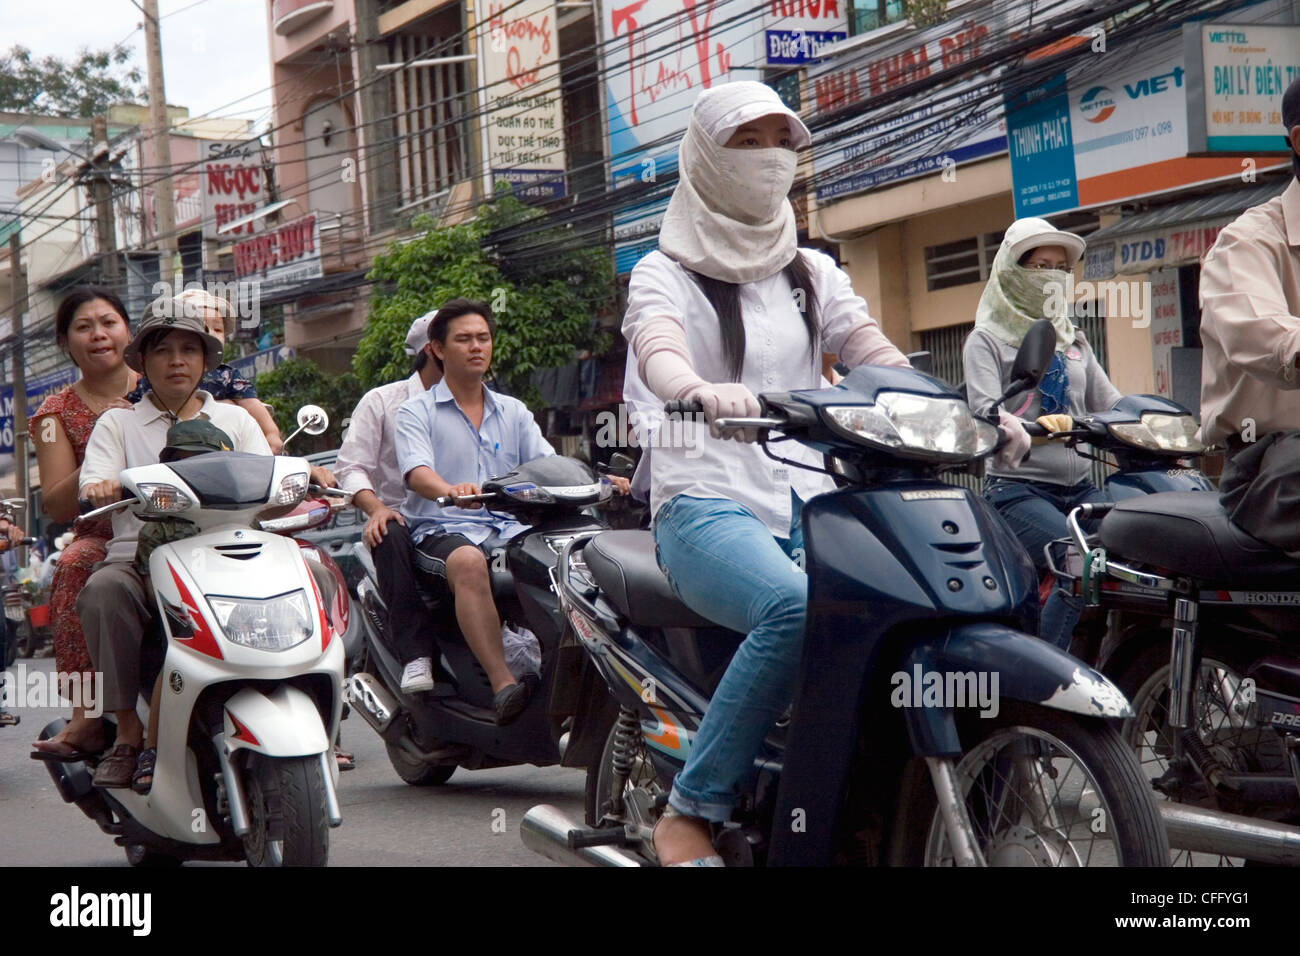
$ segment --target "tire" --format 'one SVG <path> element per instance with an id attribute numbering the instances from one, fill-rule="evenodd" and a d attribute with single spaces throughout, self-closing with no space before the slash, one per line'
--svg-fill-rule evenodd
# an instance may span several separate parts
<path id="1" fill-rule="evenodd" d="M 386 743 L 386 748 L 390 762 L 400 778 L 409 785 L 422 787 L 443 785 L 448 781 L 457 769 L 456 764 L 440 765 L 432 765 L 416 759 L 396 745 Z"/>
<path id="2" fill-rule="evenodd" d="M 585 818 L 588 826 L 617 825 L 602 819 L 609 804 L 613 783 L 612 757 L 619 725 L 617 721 L 610 729 L 599 755 L 589 763 L 586 773 L 584 798 Z M 629 785 L 633 787 L 651 787 L 659 790 L 663 789 L 652 765 L 645 756 L 645 744 L 638 726 L 630 748 L 631 758 L 631 768 L 624 790 L 626 794 Z"/>
<path id="3" fill-rule="evenodd" d="M 320 757 L 315 755 L 287 758 L 272 758 L 251 752 L 243 778 L 249 813 L 250 831 L 243 839 L 247 862 L 252 867 L 326 866 L 328 854 L 328 821 Z"/>
<path id="4" fill-rule="evenodd" d="M 40 645 L 40 643 L 30 622 L 24 621 L 18 626 L 17 638 L 18 656 L 24 658 L 32 658 Z"/>
<path id="5" fill-rule="evenodd" d="M 166 869 L 179 867 L 183 861 L 171 855 L 151 850 L 139 844 L 127 844 L 124 849 L 128 863 L 133 867 Z"/>
<path id="6" fill-rule="evenodd" d="M 1280 737 L 1267 728 L 1233 727 L 1230 715 L 1241 703 L 1235 692 L 1251 658 L 1237 650 L 1219 647 L 1209 642 L 1203 647 L 1192 704 L 1193 718 L 1200 737 L 1226 766 L 1245 771 L 1288 773 L 1289 768 Z M 1169 651 L 1166 643 L 1146 648 L 1115 681 L 1129 699 L 1136 716 L 1124 722 L 1122 733 L 1127 744 L 1132 747 L 1145 777 L 1154 782 L 1168 772 L 1173 738 L 1168 722 L 1168 695 Z M 1214 854 L 1172 850 L 1171 864 L 1177 866 L 1239 866 L 1242 859 Z M 1212 809 L 1219 806 L 1196 774 L 1196 791 L 1170 794 L 1162 793 L 1157 797 Z"/>
<path id="7" fill-rule="evenodd" d="M 1169 855 L 1167 837 L 1152 792 L 1130 748 L 1115 729 L 1103 721 L 1015 701 L 1005 701 L 997 718 L 975 718 L 962 726 L 963 753 L 953 772 L 982 855 L 989 866 L 1167 866 Z M 910 865 L 941 866 L 954 864 L 929 773 L 911 776 L 913 784 L 900 794 L 900 812 L 906 814 L 902 860 Z M 1028 759 L 1037 772 L 1026 788 L 1015 787 L 1016 766 Z M 1049 800 L 1054 819 L 1024 816 L 1035 811 L 1028 802 Z M 1050 746 L 1050 766 L 1043 772 L 1043 750 Z"/>

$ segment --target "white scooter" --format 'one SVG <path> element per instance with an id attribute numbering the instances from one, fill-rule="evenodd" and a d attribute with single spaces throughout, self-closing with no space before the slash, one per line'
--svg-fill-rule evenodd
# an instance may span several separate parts
<path id="1" fill-rule="evenodd" d="M 159 546 L 150 554 L 150 573 L 164 647 L 156 765 L 150 793 L 92 787 L 90 762 L 46 763 L 59 791 L 124 846 L 132 865 L 167 865 L 189 860 L 246 860 L 252 866 L 325 865 L 328 852 L 328 829 L 341 823 L 332 743 L 341 717 L 345 653 L 341 636 L 334 634 L 317 578 L 297 543 L 282 533 L 307 526 L 311 515 L 291 514 L 309 491 L 309 464 L 304 458 L 215 451 L 188 459 L 122 470 L 124 500 L 89 513 L 90 517 L 128 506 L 140 519 L 182 518 L 197 525 L 196 535 Z M 155 638 L 145 637 L 138 711 L 147 726 L 149 698 L 159 664 Z M 300 429 L 315 435 L 325 430 L 325 414 L 310 405 L 299 413 Z M 60 718 L 43 729 L 41 738 L 53 737 L 65 723 Z M 316 495 L 333 491 L 311 486 Z"/>

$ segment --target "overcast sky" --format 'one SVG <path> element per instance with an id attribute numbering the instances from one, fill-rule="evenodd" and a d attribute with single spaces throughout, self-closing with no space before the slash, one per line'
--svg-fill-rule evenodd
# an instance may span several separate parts
<path id="1" fill-rule="evenodd" d="M 271 101 L 268 44 L 269 0 L 159 0 L 166 99 L 170 104 L 188 107 L 191 115 L 235 116 L 256 120 L 260 129 L 270 120 Z M 16 43 L 31 49 L 35 56 L 53 55 L 68 58 L 84 47 L 100 49 L 122 41 L 134 52 L 133 62 L 147 78 L 142 12 L 129 0 L 56 0 L 52 3 L 29 0 L 0 0 L 0 47 L 7 50 Z"/>

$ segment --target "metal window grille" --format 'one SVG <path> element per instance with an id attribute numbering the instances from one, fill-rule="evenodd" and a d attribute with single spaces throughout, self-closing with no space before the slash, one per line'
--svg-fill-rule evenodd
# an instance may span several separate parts
<path id="1" fill-rule="evenodd" d="M 927 290 L 932 291 L 987 280 L 994 258 L 1004 235 L 1000 232 L 987 234 L 925 248 L 925 259 Z"/>
<path id="2" fill-rule="evenodd" d="M 401 201 L 399 209 L 419 204 L 466 178 L 468 134 L 464 121 L 467 86 L 462 62 L 394 70 L 390 80 L 397 140 L 393 157 L 397 168 Z M 459 56 L 465 53 L 462 39 L 406 35 L 396 35 L 387 40 L 389 63 L 403 63 L 414 59 Z"/>

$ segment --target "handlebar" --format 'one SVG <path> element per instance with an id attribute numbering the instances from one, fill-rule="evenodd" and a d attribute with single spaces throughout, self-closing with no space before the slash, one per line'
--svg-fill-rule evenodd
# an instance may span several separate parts
<path id="1" fill-rule="evenodd" d="M 667 402 L 664 407 L 664 413 L 668 415 L 701 414 L 705 411 L 703 405 L 699 400 L 685 400 L 680 399 Z"/>
<path id="2" fill-rule="evenodd" d="M 456 497 L 448 496 L 440 496 L 434 499 L 435 503 L 442 507 L 453 507 L 457 501 L 474 501 L 481 502 L 489 500 L 497 496 L 496 492 L 476 494 Z"/>
<path id="3" fill-rule="evenodd" d="M 136 495 L 126 492 L 126 496 L 114 503 L 96 508 L 92 502 L 86 499 L 78 499 L 79 516 L 83 518 L 91 518 L 106 514 L 129 505 L 137 501 Z"/>

